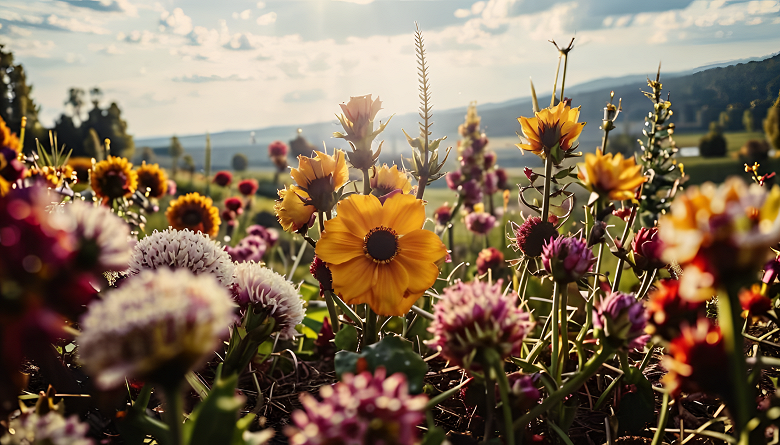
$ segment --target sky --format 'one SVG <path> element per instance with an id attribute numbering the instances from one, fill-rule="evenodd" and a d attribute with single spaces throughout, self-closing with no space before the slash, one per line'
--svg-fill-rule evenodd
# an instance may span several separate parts
<path id="1" fill-rule="evenodd" d="M 660 60 L 665 72 L 683 71 L 714 63 L 773 54 L 780 51 L 780 1 L 596 0 L 557 1 L 519 0 L 119 0 L 0 0 L 0 41 L 25 67 L 44 125 L 51 125 L 64 111 L 69 87 L 101 88 L 104 102 L 117 101 L 128 124 L 128 131 L 137 137 L 191 134 L 330 121 L 350 96 L 373 94 L 384 102 L 378 118 L 414 111 L 418 105 L 414 34 L 416 21 L 424 35 L 435 109 L 462 107 L 472 101 L 491 103 L 529 95 L 529 77 L 539 92 L 551 91 L 558 54 L 549 39 L 565 45 L 574 36 L 566 82 L 570 85 L 600 78 L 637 74 L 653 75 Z"/>

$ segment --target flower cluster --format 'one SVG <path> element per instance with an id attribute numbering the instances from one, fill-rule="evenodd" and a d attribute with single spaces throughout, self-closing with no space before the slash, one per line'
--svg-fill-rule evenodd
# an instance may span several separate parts
<path id="1" fill-rule="evenodd" d="M 542 263 L 545 271 L 549 273 L 554 280 L 560 283 L 568 283 L 577 281 L 583 277 L 591 268 L 596 261 L 596 259 L 584 240 L 571 237 L 560 237 L 549 239 L 545 244 L 542 251 Z"/>
<path id="2" fill-rule="evenodd" d="M 235 262 L 246 262 L 251 261 L 260 262 L 267 250 L 273 247 L 278 240 L 279 234 L 273 229 L 269 229 L 259 225 L 253 225 L 246 228 L 247 235 L 239 241 L 235 247 L 227 246 L 224 248 Z"/>
<path id="3" fill-rule="evenodd" d="M 8 431 L 0 439 L 0 445 L 94 445 L 94 441 L 86 436 L 89 430 L 89 425 L 80 421 L 76 415 L 67 418 L 55 411 L 40 415 L 33 412 L 27 412 L 12 420 L 8 426 Z"/>
<path id="4" fill-rule="evenodd" d="M 691 301 L 683 299 L 679 294 L 679 280 L 665 279 L 656 283 L 656 288 L 648 294 L 649 299 L 647 304 L 648 322 L 648 332 L 668 341 L 670 341 L 678 336 L 682 326 L 692 326 L 696 324 L 697 320 L 705 315 L 706 307 L 706 301 Z"/>
<path id="5" fill-rule="evenodd" d="M 0 198 L 8 193 L 13 183 L 25 177 L 26 173 L 26 168 L 20 159 L 21 153 L 21 143 L 16 134 L 11 132 L 2 118 L 0 118 Z"/>

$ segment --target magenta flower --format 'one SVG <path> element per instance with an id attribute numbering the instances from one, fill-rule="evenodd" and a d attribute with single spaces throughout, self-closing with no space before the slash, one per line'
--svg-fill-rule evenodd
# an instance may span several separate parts
<path id="1" fill-rule="evenodd" d="M 220 186 L 226 187 L 230 185 L 232 181 L 232 174 L 227 171 L 220 171 L 215 174 L 212 182 Z"/>
<path id="2" fill-rule="evenodd" d="M 640 269 L 645 270 L 650 270 L 664 268 L 667 264 L 661 257 L 664 249 L 664 245 L 659 236 L 657 227 L 648 228 L 643 227 L 638 230 L 632 242 L 631 246 L 636 266 Z"/>
<path id="3" fill-rule="evenodd" d="M 493 284 L 485 282 L 458 283 L 445 289 L 441 299 L 434 308 L 434 318 L 429 329 L 434 338 L 426 343 L 429 347 L 439 349 L 444 357 L 453 363 L 466 369 L 480 369 L 480 363 L 485 358 L 481 355 L 485 349 L 494 349 L 502 358 L 520 354 L 523 339 L 533 326 L 529 319 L 529 315 L 516 306 L 518 295 L 514 292 L 502 292 L 503 279 Z"/>
<path id="4" fill-rule="evenodd" d="M 247 236 L 257 236 L 261 238 L 266 242 L 269 247 L 273 247 L 277 243 L 279 238 L 279 234 L 277 230 L 259 225 L 252 225 L 247 228 Z"/>
<path id="5" fill-rule="evenodd" d="M 557 238 L 559 234 L 554 225 L 550 222 L 542 222 L 541 218 L 537 217 L 530 217 L 521 225 L 512 224 L 515 235 L 513 246 L 516 250 L 522 251 L 526 256 L 537 257 L 541 255 L 544 244 L 552 238 Z"/>
<path id="6" fill-rule="evenodd" d="M 453 171 L 445 175 L 445 179 L 448 186 L 451 190 L 457 191 L 460 184 L 462 183 L 463 179 L 462 173 L 459 171 Z"/>
<path id="7" fill-rule="evenodd" d="M 253 261 L 256 262 L 261 262 L 264 255 L 269 247 L 267 243 L 262 237 L 253 235 L 246 235 L 235 247 L 227 246 L 224 248 L 234 262 L 240 263 Z"/>
<path id="8" fill-rule="evenodd" d="M 342 381 L 332 386 L 324 386 L 319 390 L 323 402 L 318 402 L 311 394 L 303 392 L 300 397 L 304 409 L 293 412 L 292 419 L 295 426 L 288 426 L 284 432 L 288 437 L 291 445 L 317 445 L 332 444 L 355 445 L 382 445 L 386 444 L 413 445 L 417 440 L 417 426 L 425 417 L 424 411 L 428 398 L 424 396 L 409 396 L 405 375 L 399 372 L 385 378 L 385 368 L 378 368 L 373 376 L 367 371 L 356 376 L 349 374 L 344 375 Z"/>
<path id="9" fill-rule="evenodd" d="M 483 196 L 482 189 L 478 181 L 471 179 L 471 180 L 464 182 L 459 188 L 464 200 L 464 204 L 467 209 L 472 209 L 475 205 L 483 201 Z"/>
<path id="10" fill-rule="evenodd" d="M 504 261 L 504 256 L 502 252 L 493 247 L 489 247 L 479 252 L 476 262 L 478 274 L 483 275 L 487 273 L 489 269 L 494 271 L 503 265 Z"/>
<path id="11" fill-rule="evenodd" d="M 484 181 L 484 189 L 487 194 L 491 195 L 497 192 L 499 188 L 498 185 L 498 181 L 499 179 L 495 171 L 490 171 L 485 174 Z"/>
<path id="12" fill-rule="evenodd" d="M 247 197 L 255 194 L 259 187 L 258 181 L 254 179 L 245 179 L 240 181 L 237 186 L 238 190 L 242 195 Z"/>
<path id="13" fill-rule="evenodd" d="M 502 168 L 496 168 L 495 173 L 497 177 L 497 185 L 498 189 L 504 189 L 504 190 L 508 189 L 508 176 L 506 171 Z"/>
<path id="14" fill-rule="evenodd" d="M 601 301 L 598 308 L 594 308 L 593 315 L 593 324 L 595 329 L 602 332 L 605 340 L 617 348 L 626 349 L 642 348 L 651 337 L 645 333 L 648 317 L 642 302 L 637 300 L 634 295 L 617 292 L 613 292 Z"/>
<path id="15" fill-rule="evenodd" d="M 570 237 L 560 237 L 553 240 L 548 240 L 543 247 L 542 256 L 542 263 L 544 268 L 552 277 L 556 281 L 560 283 L 566 283 L 578 281 L 592 266 L 596 261 L 596 259 L 584 240 Z"/>
<path id="16" fill-rule="evenodd" d="M 243 213 L 243 203 L 241 199 L 237 197 L 230 197 L 225 200 L 224 204 L 226 209 L 235 212 L 239 215 Z"/>
<path id="17" fill-rule="evenodd" d="M 282 141 L 277 140 L 270 143 L 268 147 L 269 157 L 286 157 L 288 153 L 288 146 Z"/>
<path id="18" fill-rule="evenodd" d="M 527 410 L 537 404 L 541 396 L 541 393 L 536 385 L 539 375 L 528 375 L 518 372 L 507 375 L 508 382 L 510 387 L 510 391 L 512 396 L 511 400 L 515 408 L 522 410 Z"/>
<path id="19" fill-rule="evenodd" d="M 465 217 L 465 224 L 469 231 L 478 234 L 485 235 L 497 225 L 497 221 L 494 216 L 486 212 L 472 212 Z"/>
<path id="20" fill-rule="evenodd" d="M 452 210 L 447 203 L 445 203 L 434 211 L 433 217 L 437 225 L 442 226 L 446 225 L 450 221 L 452 214 Z"/>
<path id="21" fill-rule="evenodd" d="M 780 274 L 780 261 L 777 257 L 765 264 L 764 269 L 764 273 L 762 277 L 762 282 L 768 284 L 772 284 L 775 280 Z"/>
<path id="22" fill-rule="evenodd" d="M 487 151 L 484 153 L 483 160 L 483 167 L 486 171 L 487 170 L 491 169 L 495 164 L 497 159 L 497 156 L 495 152 L 491 151 Z"/>

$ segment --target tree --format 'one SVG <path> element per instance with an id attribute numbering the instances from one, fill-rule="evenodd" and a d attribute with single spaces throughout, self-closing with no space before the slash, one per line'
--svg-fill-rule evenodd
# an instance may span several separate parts
<path id="1" fill-rule="evenodd" d="M 67 106 L 69 106 L 72 111 L 71 113 L 71 117 L 75 117 L 81 124 L 82 120 L 82 116 L 81 111 L 84 104 L 85 91 L 80 88 L 70 88 L 68 92 L 68 99 L 63 103 Z"/>
<path id="2" fill-rule="evenodd" d="M 235 171 L 240 172 L 246 171 L 248 166 L 248 160 L 247 156 L 241 153 L 236 153 L 232 159 L 232 166 Z"/>
<path id="3" fill-rule="evenodd" d="M 710 122 L 710 132 L 700 139 L 699 145 L 700 155 L 703 157 L 722 157 L 727 155 L 727 144 L 722 132 L 722 130 L 718 122 Z"/>
<path id="4" fill-rule="evenodd" d="M 174 135 L 171 139 L 171 141 L 169 149 L 169 153 L 172 159 L 172 177 L 175 178 L 177 171 L 177 166 L 179 158 L 181 157 L 184 151 L 183 147 L 180 142 L 177 136 Z"/>
<path id="5" fill-rule="evenodd" d="M 156 156 L 151 147 L 145 146 L 141 148 L 141 161 L 149 164 L 154 163 Z"/>
<path id="6" fill-rule="evenodd" d="M 754 117 L 751 109 L 745 109 L 743 113 L 742 121 L 744 128 L 746 132 L 754 132 Z"/>
<path id="7" fill-rule="evenodd" d="M 184 168 L 190 175 L 190 186 L 192 186 L 194 179 L 194 174 L 196 167 L 193 159 L 191 155 L 187 154 L 183 156 L 182 160 Z"/>
<path id="8" fill-rule="evenodd" d="M 12 51 L 5 52 L 0 44 L 0 115 L 11 130 L 21 136 L 21 129 L 22 117 L 26 117 L 27 121 L 24 142 L 25 151 L 29 152 L 36 147 L 35 140 L 36 138 L 42 141 L 48 140 L 45 129 L 38 120 L 38 114 L 40 107 L 35 104 L 31 96 L 33 86 L 27 84 L 25 70 L 21 64 L 15 64 Z"/>
<path id="9" fill-rule="evenodd" d="M 778 97 L 771 108 L 768 109 L 766 119 L 762 122 L 768 143 L 777 150 L 780 150 L 780 93 Z"/>

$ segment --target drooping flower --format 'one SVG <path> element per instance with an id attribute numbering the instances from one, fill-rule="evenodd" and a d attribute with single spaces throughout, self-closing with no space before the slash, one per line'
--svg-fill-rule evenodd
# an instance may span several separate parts
<path id="1" fill-rule="evenodd" d="M 378 315 L 404 315 L 412 305 L 435 281 L 439 273 L 438 263 L 446 257 L 446 248 L 435 234 L 422 228 L 425 221 L 424 202 L 411 195 L 395 194 L 382 203 L 374 195 L 351 195 L 339 203 L 336 217 L 325 222 L 325 230 L 316 248 L 316 255 L 328 264 L 333 276 L 333 289 L 349 304 L 367 303 Z"/>
<path id="2" fill-rule="evenodd" d="M 138 274 L 144 270 L 151 269 L 166 268 L 175 269 L 184 268 L 196 275 L 211 274 L 226 288 L 230 288 L 235 282 L 234 274 L 235 268 L 228 253 L 224 251 L 220 243 L 209 239 L 208 235 L 186 229 L 180 230 L 170 228 L 161 232 L 155 231 L 138 242 L 134 249 L 129 263 L 128 274 Z"/>
<path id="3" fill-rule="evenodd" d="M 485 235 L 497 225 L 497 219 L 492 215 L 484 211 L 484 206 L 480 203 L 474 206 L 474 211 L 466 215 L 465 222 L 467 229 L 473 233 L 481 235 Z"/>
<path id="4" fill-rule="evenodd" d="M 679 280 L 665 279 L 658 282 L 655 288 L 648 293 L 647 311 L 648 315 L 648 332 L 670 341 L 678 336 L 682 325 L 693 326 L 699 318 L 705 315 L 706 307 L 706 301 L 690 301 L 681 298 L 679 294 Z"/>
<path id="5" fill-rule="evenodd" d="M 631 252 L 633 256 L 634 262 L 638 268 L 645 271 L 659 269 L 666 267 L 667 263 L 662 259 L 662 255 L 664 246 L 658 235 L 658 231 L 657 227 L 647 228 L 642 226 L 637 232 L 631 244 Z"/>
<path id="6" fill-rule="evenodd" d="M 256 313 L 263 311 L 268 316 L 273 317 L 276 322 L 275 332 L 279 331 L 282 339 L 292 339 L 296 334 L 295 326 L 301 323 L 305 314 L 303 307 L 303 302 L 297 289 L 293 284 L 274 271 L 254 262 L 244 262 L 236 265 L 235 270 L 236 277 L 235 296 L 236 302 L 243 308 L 248 308 Z"/>
<path id="7" fill-rule="evenodd" d="M 606 341 L 616 348 L 625 349 L 643 348 L 651 336 L 645 334 L 648 317 L 641 301 L 637 301 L 635 295 L 616 292 L 611 292 L 593 311 L 593 327 L 602 332 Z"/>
<path id="8" fill-rule="evenodd" d="M 227 289 L 209 274 L 194 275 L 188 270 L 162 268 L 154 271 L 146 270 L 129 279 L 109 296 L 90 305 L 81 322 L 82 334 L 78 337 L 79 353 L 88 372 L 95 377 L 98 386 L 106 389 L 116 387 L 128 377 L 163 384 L 177 383 L 188 371 L 211 355 L 220 345 L 234 319 L 234 306 Z"/>
<path id="9" fill-rule="evenodd" d="M 220 186 L 225 187 L 229 186 L 232 182 L 233 176 L 229 171 L 218 171 L 214 176 L 212 182 Z"/>
<path id="10" fill-rule="evenodd" d="M 279 198 L 274 205 L 274 210 L 278 220 L 284 230 L 290 232 L 296 232 L 302 229 L 311 227 L 316 209 L 314 206 L 305 202 L 309 197 L 306 191 L 297 186 L 293 185 L 288 188 L 282 189 L 278 191 Z"/>
<path id="11" fill-rule="evenodd" d="M 433 339 L 426 342 L 428 346 L 439 349 L 444 357 L 453 363 L 466 369 L 478 369 L 485 358 L 481 354 L 487 349 L 494 349 L 502 359 L 512 355 L 520 355 L 523 339 L 533 326 L 529 319 L 529 315 L 516 306 L 518 296 L 514 291 L 502 292 L 503 279 L 493 284 L 477 281 L 466 283 L 459 282 L 454 285 L 444 289 L 442 297 L 434 307 L 434 318 L 428 330 L 433 334 Z"/>
<path id="12" fill-rule="evenodd" d="M 538 217 L 529 217 L 523 224 L 518 225 L 513 222 L 512 226 L 515 236 L 515 238 L 512 244 L 515 249 L 523 252 L 526 256 L 533 257 L 539 257 L 542 253 L 543 247 L 551 238 L 554 239 L 558 237 L 558 232 L 553 224 L 549 222 L 544 222 Z"/>
<path id="13" fill-rule="evenodd" d="M 371 187 L 376 195 L 381 197 L 396 190 L 401 190 L 402 193 L 408 193 L 412 190 L 412 185 L 407 174 L 398 170 L 397 164 L 389 168 L 385 163 L 382 167 L 373 169 L 374 173 L 370 180 Z"/>
<path id="14" fill-rule="evenodd" d="M 526 143 L 515 144 L 519 148 L 533 153 L 545 160 L 555 146 L 559 146 L 562 152 L 567 153 L 574 149 L 573 144 L 577 139 L 586 123 L 584 122 L 578 123 L 580 108 L 571 109 L 569 103 L 562 101 L 555 106 L 536 112 L 533 118 L 520 117 L 517 121 L 521 124 Z M 555 163 L 559 163 L 562 159 L 558 159 Z"/>
<path id="15" fill-rule="evenodd" d="M 584 240 L 571 237 L 559 237 L 547 241 L 543 247 L 542 256 L 542 263 L 545 270 L 552 275 L 552 278 L 559 283 L 566 283 L 578 281 L 595 264 L 596 259 Z"/>
<path id="16" fill-rule="evenodd" d="M 216 237 L 221 222 L 218 208 L 214 206 L 211 198 L 206 197 L 194 192 L 180 197 L 171 202 L 166 212 L 166 217 L 171 227 L 178 230 L 188 229 L 194 231 L 199 231 L 211 237 Z"/>
<path id="17" fill-rule="evenodd" d="M 89 174 L 90 184 L 96 196 L 102 199 L 106 202 L 125 197 L 129 197 L 134 193 L 137 188 L 138 181 L 136 172 L 132 168 L 132 164 L 125 158 L 112 156 L 108 156 L 107 159 L 96 163 L 93 167 Z"/>
<path id="18" fill-rule="evenodd" d="M 153 198 L 160 198 L 166 194 L 168 190 L 168 177 L 164 170 L 160 168 L 158 164 L 147 164 L 144 160 L 141 166 L 138 167 L 136 171 L 138 178 L 138 190 L 145 194 L 148 193 L 148 197 Z"/>
<path id="19" fill-rule="evenodd" d="M 493 247 L 489 247 L 479 252 L 476 262 L 477 266 L 477 272 L 480 276 L 486 274 L 489 270 L 493 270 L 494 272 L 504 264 L 504 256 L 502 252 Z"/>
<path id="20" fill-rule="evenodd" d="M 77 414 L 66 418 L 57 411 L 50 411 L 45 414 L 38 414 L 29 410 L 10 421 L 8 430 L 0 439 L 0 444 L 5 445 L 94 445 L 94 441 L 87 436 L 89 425 L 80 421 Z"/>
<path id="21" fill-rule="evenodd" d="M 237 187 L 240 194 L 246 197 L 253 196 L 257 191 L 259 187 L 258 181 L 254 179 L 244 179 L 238 183 Z"/>
<path id="22" fill-rule="evenodd" d="M 637 165 L 633 156 L 626 159 L 619 153 L 615 155 L 611 153 L 604 155 L 598 148 L 595 154 L 587 153 L 583 163 L 578 164 L 579 168 L 578 176 L 584 187 L 590 191 L 598 194 L 603 198 L 614 200 L 628 200 L 634 198 L 637 190 L 647 179 L 642 173 L 642 165 Z"/>
<path id="23" fill-rule="evenodd" d="M 337 149 L 332 156 L 315 150 L 316 157 L 311 158 L 300 155 L 298 168 L 291 169 L 291 175 L 299 187 L 308 193 L 308 201 L 319 211 L 330 211 L 335 204 L 336 200 L 334 193 L 349 181 L 349 176 L 344 151 Z"/>
<path id="24" fill-rule="evenodd" d="M 428 398 L 424 395 L 410 397 L 404 373 L 396 373 L 386 378 L 384 368 L 378 368 L 373 376 L 367 371 L 356 376 L 349 374 L 344 374 L 341 381 L 332 386 L 322 386 L 320 390 L 321 402 L 309 393 L 303 392 L 300 397 L 304 409 L 293 412 L 292 419 L 295 426 L 288 426 L 284 432 L 288 437 L 290 445 L 320 445 L 333 444 L 356 445 L 381 445 L 385 444 L 414 445 L 417 441 L 417 426 L 425 417 L 424 411 Z"/>
<path id="25" fill-rule="evenodd" d="M 755 183 L 749 187 L 739 178 L 731 178 L 719 186 L 709 183 L 688 188 L 674 200 L 669 212 L 659 218 L 659 234 L 665 245 L 663 259 L 669 262 L 676 261 L 683 269 L 680 294 L 687 299 L 707 299 L 714 294 L 714 289 L 724 279 L 732 274 L 753 273 L 764 265 L 771 253 L 770 247 L 780 241 L 780 187 L 775 186 L 769 191 Z"/>
<path id="26" fill-rule="evenodd" d="M 722 395 L 728 397 L 733 384 L 730 380 L 727 372 L 720 372 L 729 359 L 721 332 L 719 327 L 715 326 L 706 318 L 700 318 L 696 324 L 682 327 L 680 336 L 671 341 L 667 349 L 669 355 L 662 358 L 662 364 L 669 372 L 661 379 L 665 386 L 675 398 L 682 392 L 690 393 L 703 392 Z"/>

